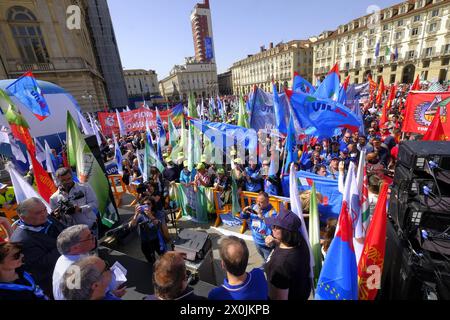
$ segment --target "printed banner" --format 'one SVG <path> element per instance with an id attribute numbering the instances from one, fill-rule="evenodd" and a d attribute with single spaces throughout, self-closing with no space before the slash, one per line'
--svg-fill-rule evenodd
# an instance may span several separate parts
<path id="1" fill-rule="evenodd" d="M 115 175 L 119 174 L 118 169 L 117 161 L 113 160 L 104 164 L 105 166 L 106 174 L 109 175 Z"/>
<path id="2" fill-rule="evenodd" d="M 441 107 L 441 121 L 446 136 L 450 138 L 450 122 L 448 118 L 448 114 L 450 110 L 450 92 L 433 93 L 425 92 L 413 92 L 415 91 L 409 93 L 406 103 L 406 111 L 405 118 L 402 130 L 404 132 L 409 132 L 421 134 L 425 134 L 432 122 L 438 107 Z"/>
<path id="3" fill-rule="evenodd" d="M 156 112 L 142 107 L 138 109 L 126 112 L 121 112 L 120 115 L 124 123 L 127 132 L 137 132 L 146 130 L 146 122 L 148 120 L 149 128 L 153 130 L 157 130 Z M 102 133 L 107 136 L 111 136 L 113 132 L 118 135 L 119 131 L 119 127 L 116 113 L 98 112 L 98 119 L 102 129 Z M 174 118 L 174 124 L 177 125 L 180 120 L 180 108 L 177 106 L 171 109 L 159 112 L 164 124 L 168 124 L 168 117 L 171 116 Z"/>

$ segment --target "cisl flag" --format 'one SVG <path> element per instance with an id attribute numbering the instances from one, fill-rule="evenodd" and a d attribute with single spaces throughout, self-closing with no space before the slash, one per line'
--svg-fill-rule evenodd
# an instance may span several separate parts
<path id="1" fill-rule="evenodd" d="M 450 122 L 449 118 L 450 106 L 450 92 L 431 93 L 427 92 L 410 92 L 406 102 L 406 111 L 405 118 L 402 130 L 404 132 L 409 132 L 422 134 L 426 133 L 434 118 L 436 111 L 439 106 L 441 109 L 441 121 L 446 136 L 450 137 Z"/>

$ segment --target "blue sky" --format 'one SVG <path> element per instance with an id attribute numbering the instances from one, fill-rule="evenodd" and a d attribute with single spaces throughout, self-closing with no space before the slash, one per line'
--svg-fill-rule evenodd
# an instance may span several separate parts
<path id="1" fill-rule="evenodd" d="M 251 54 L 259 51 L 260 46 L 296 39 L 305 39 L 318 34 L 325 30 L 334 30 L 339 25 L 366 14 L 367 8 L 372 4 L 384 9 L 401 1 L 397 0 L 271 0 L 210 0 L 217 68 L 219 73 L 225 72 L 233 63 Z M 108 0 L 110 10 L 124 69 L 140 68 L 156 70 L 159 81 L 167 76 L 174 65 L 184 63 L 184 57 L 195 55 L 190 22 L 190 14 L 196 3 L 203 0 Z"/>

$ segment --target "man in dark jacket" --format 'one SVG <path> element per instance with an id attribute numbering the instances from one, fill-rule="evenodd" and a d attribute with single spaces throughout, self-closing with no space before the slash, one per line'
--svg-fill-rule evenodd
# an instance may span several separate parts
<path id="1" fill-rule="evenodd" d="M 47 209 L 43 202 L 37 198 L 30 198 L 21 203 L 17 209 L 20 220 L 16 229 L 11 237 L 11 242 L 19 242 L 23 244 L 24 263 L 25 261 L 24 269 L 30 273 L 48 297 L 52 297 L 52 276 L 55 265 L 60 255 L 57 249 L 56 242 L 58 236 L 65 227 L 48 214 Z"/>

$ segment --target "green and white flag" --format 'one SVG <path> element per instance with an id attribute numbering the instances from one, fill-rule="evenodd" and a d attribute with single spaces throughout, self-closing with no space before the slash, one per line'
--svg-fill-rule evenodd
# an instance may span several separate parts
<path id="1" fill-rule="evenodd" d="M 241 208 L 238 195 L 238 189 L 236 181 L 233 175 L 232 180 L 232 214 L 236 214 L 240 213 L 242 209 Z"/>
<path id="2" fill-rule="evenodd" d="M 168 121 L 169 125 L 169 144 L 174 148 L 177 146 L 179 137 L 180 137 L 178 132 L 170 116 L 169 115 Z"/>
<path id="3" fill-rule="evenodd" d="M 164 169 L 164 165 L 163 165 L 151 146 L 150 146 L 148 142 L 145 143 L 144 159 L 142 175 L 143 177 L 143 181 L 146 182 L 150 176 L 150 170 L 153 165 L 155 167 L 162 173 Z"/>
<path id="4" fill-rule="evenodd" d="M 316 192 L 315 184 L 313 181 L 310 197 L 310 204 L 309 215 L 310 213 L 309 222 L 309 239 L 314 259 L 314 269 L 313 267 L 314 275 L 314 285 L 317 285 L 317 282 L 320 275 L 322 264 L 322 259 L 320 239 L 320 228 L 318 206 Z"/>
<path id="5" fill-rule="evenodd" d="M 98 208 L 101 218 L 103 224 L 108 227 L 112 227 L 119 219 L 117 211 L 111 200 L 111 187 L 107 178 L 86 142 L 76 123 L 69 112 L 67 112 L 67 155 L 70 165 L 75 164 L 78 178 L 81 183 L 88 183 L 94 191 L 96 195 L 99 207 Z"/>
<path id="6" fill-rule="evenodd" d="M 242 96 L 240 96 L 239 105 L 238 122 L 238 126 L 240 126 L 246 128 L 250 128 L 249 122 L 248 119 L 248 114 L 247 114 L 245 102 Z"/>

